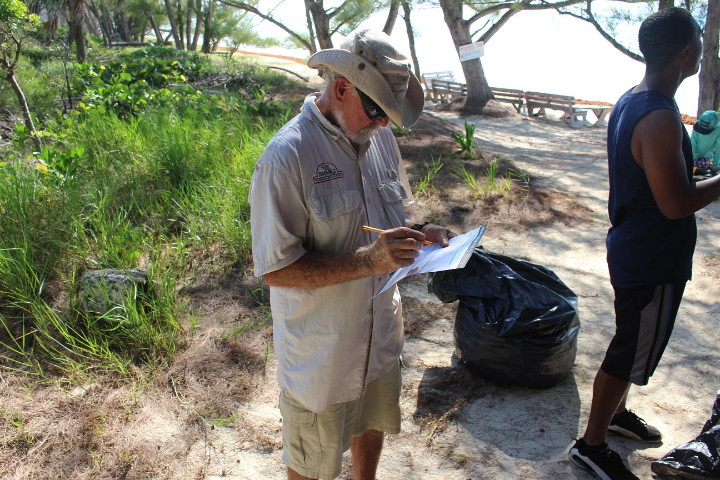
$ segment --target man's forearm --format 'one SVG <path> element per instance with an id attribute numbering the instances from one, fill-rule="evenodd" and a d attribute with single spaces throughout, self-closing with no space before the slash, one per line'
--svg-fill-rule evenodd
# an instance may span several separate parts
<path id="1" fill-rule="evenodd" d="M 279 287 L 296 288 L 318 288 L 379 274 L 388 273 L 412 264 L 423 245 L 422 241 L 426 239 L 426 234 L 404 227 L 400 227 L 383 231 L 374 242 L 350 252 L 333 254 L 318 252 L 309 252 L 291 264 L 279 270 L 265 274 L 264 277 L 268 285 Z M 447 246 L 447 236 L 452 233 L 443 228 L 437 227 L 431 240 L 441 244 L 441 246 Z"/>
<path id="2" fill-rule="evenodd" d="M 293 288 L 318 288 L 366 277 L 375 274 L 372 268 L 368 247 L 362 247 L 353 252 L 334 254 L 329 254 L 314 252 L 309 252 L 296 261 L 280 270 L 268 273 L 264 277 L 267 284 L 271 286 Z"/>
<path id="3" fill-rule="evenodd" d="M 698 181 L 690 181 L 685 190 L 681 190 L 671 201 L 660 202 L 658 196 L 655 197 L 661 212 L 669 219 L 677 219 L 686 217 L 698 211 L 714 201 L 720 196 L 720 176 L 716 176 L 709 179 Z"/>

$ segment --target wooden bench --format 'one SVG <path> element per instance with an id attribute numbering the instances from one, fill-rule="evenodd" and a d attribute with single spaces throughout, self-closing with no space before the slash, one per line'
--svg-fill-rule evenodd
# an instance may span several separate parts
<path id="1" fill-rule="evenodd" d="M 467 95 L 467 88 L 465 84 L 458 82 L 433 79 L 431 82 L 431 95 L 430 99 L 436 102 L 450 102 L 453 98 Z"/>
<path id="2" fill-rule="evenodd" d="M 426 90 L 426 100 L 449 102 L 454 97 L 467 95 L 467 86 L 459 82 L 455 82 L 452 72 L 437 72 L 425 74 L 421 77 Z M 495 100 L 512 104 L 519 114 L 525 102 L 524 92 L 520 90 L 497 87 L 490 87 Z M 449 79 L 442 77 L 452 77 Z"/>
<path id="3" fill-rule="evenodd" d="M 546 109 L 564 111 L 563 120 L 568 121 L 571 126 L 578 126 L 587 123 L 587 110 L 576 105 L 574 101 L 574 97 L 536 92 L 525 92 L 525 98 L 529 116 L 546 116 Z"/>
<path id="4" fill-rule="evenodd" d="M 443 71 L 439 72 L 429 72 L 421 75 L 421 79 L 422 83 L 425 88 L 426 96 L 426 100 L 432 100 L 432 83 L 434 80 L 455 81 L 454 75 L 452 71 Z"/>
<path id="5" fill-rule="evenodd" d="M 500 102 L 511 103 L 518 113 L 520 113 L 524 103 L 525 94 L 522 90 L 518 90 L 505 88 L 495 87 L 490 87 L 493 94 L 495 100 Z"/>

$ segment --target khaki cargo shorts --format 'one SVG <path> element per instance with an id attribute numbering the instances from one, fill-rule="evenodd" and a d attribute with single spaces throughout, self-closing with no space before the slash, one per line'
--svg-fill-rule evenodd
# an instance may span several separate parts
<path id="1" fill-rule="evenodd" d="M 399 361 L 390 371 L 370 383 L 359 399 L 348 402 L 331 405 L 326 411 L 318 414 L 308 410 L 286 391 L 280 391 L 280 409 L 282 417 L 283 463 L 301 475 L 311 478 L 326 480 L 334 479 L 341 474 L 343 453 L 350 448 L 351 437 L 358 436 L 371 429 L 395 435 L 400 432 L 401 415 L 399 401 L 402 380 Z"/>

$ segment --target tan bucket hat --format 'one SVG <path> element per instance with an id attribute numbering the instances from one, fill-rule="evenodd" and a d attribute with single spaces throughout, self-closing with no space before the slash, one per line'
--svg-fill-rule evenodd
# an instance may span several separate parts
<path id="1" fill-rule="evenodd" d="M 411 70 L 409 60 L 393 46 L 387 34 L 369 29 L 358 29 L 348 35 L 338 48 L 325 49 L 314 54 L 308 60 L 307 65 L 312 68 L 326 68 L 342 76 L 377 103 L 397 125 L 408 128 L 415 124 L 423 110 L 424 96 L 420 83 Z"/>

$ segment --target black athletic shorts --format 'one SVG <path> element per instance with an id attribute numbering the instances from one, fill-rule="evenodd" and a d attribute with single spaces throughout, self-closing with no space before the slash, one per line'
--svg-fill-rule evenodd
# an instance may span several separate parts
<path id="1" fill-rule="evenodd" d="M 686 282 L 656 286 L 629 288 L 614 288 L 615 293 L 616 332 L 609 346 L 601 368 L 605 373 L 619 379 L 638 385 L 646 385 L 657 366 L 666 347 L 674 326 L 675 320 L 685 287 Z"/>

